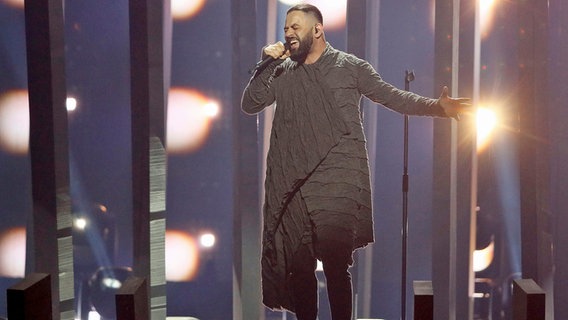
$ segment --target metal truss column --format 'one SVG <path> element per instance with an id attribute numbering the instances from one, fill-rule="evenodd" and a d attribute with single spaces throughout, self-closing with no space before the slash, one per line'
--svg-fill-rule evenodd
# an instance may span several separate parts
<path id="1" fill-rule="evenodd" d="M 27 230 L 27 273 L 47 273 L 51 275 L 52 300 L 53 319 L 74 319 L 74 287 L 71 204 L 69 185 L 69 162 L 66 95 L 64 40 L 64 21 L 62 0 L 36 1 L 25 1 L 25 15 L 30 122 L 30 138 L 29 142 L 31 159 L 33 211 L 32 218 Z"/>
<path id="2" fill-rule="evenodd" d="M 231 0 L 232 37 L 233 41 L 232 84 L 233 124 L 234 203 L 233 268 L 233 319 L 237 320 L 258 319 L 264 319 L 260 285 L 261 212 L 259 195 L 260 163 L 258 117 L 253 117 L 243 114 L 240 109 L 240 104 L 243 91 L 250 78 L 249 70 L 259 56 L 256 40 L 256 20 L 257 13 L 255 0 Z"/>
<path id="3" fill-rule="evenodd" d="M 131 89 L 132 195 L 133 207 L 132 219 L 133 227 L 133 269 L 135 276 L 147 279 L 149 296 L 150 318 L 156 320 L 166 319 L 165 238 L 166 218 L 166 183 L 167 161 L 165 146 L 165 128 L 167 93 L 170 82 L 167 76 L 171 59 L 167 54 L 171 45 L 171 28 L 170 1 L 146 0 L 129 0 L 130 51 L 131 71 Z"/>

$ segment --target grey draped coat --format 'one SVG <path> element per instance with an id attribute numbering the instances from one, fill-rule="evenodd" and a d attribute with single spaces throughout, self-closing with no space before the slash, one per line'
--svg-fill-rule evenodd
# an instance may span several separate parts
<path id="1" fill-rule="evenodd" d="M 263 217 L 262 283 L 264 304 L 269 308 L 294 310 L 289 288 L 289 276 L 292 256 L 301 243 L 310 244 L 319 226 L 332 226 L 343 232 L 338 233 L 338 241 L 349 241 L 354 250 L 373 241 L 373 222 L 368 160 L 359 106 L 362 95 L 397 112 L 411 115 L 446 116 L 436 99 L 431 99 L 398 89 L 383 80 L 368 62 L 333 48 L 328 43 L 322 56 L 313 64 L 300 64 L 289 59 L 276 61 L 253 77 L 244 91 L 241 106 L 243 111 L 249 114 L 255 114 L 276 102 L 267 163 Z"/>

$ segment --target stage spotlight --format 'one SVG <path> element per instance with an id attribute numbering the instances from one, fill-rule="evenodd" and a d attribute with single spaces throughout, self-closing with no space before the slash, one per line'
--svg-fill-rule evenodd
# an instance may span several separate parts
<path id="1" fill-rule="evenodd" d="M 106 213 L 108 212 L 108 208 L 104 205 L 103 204 L 99 204 L 95 206 L 99 209 L 99 211 L 102 213 Z"/>
<path id="2" fill-rule="evenodd" d="M 184 20 L 189 19 L 197 14 L 201 10 L 205 3 L 205 0 L 171 0 L 171 8 L 172 18 L 175 20 Z"/>
<path id="3" fill-rule="evenodd" d="M 203 113 L 207 116 L 211 118 L 213 118 L 219 115 L 220 109 L 220 107 L 218 103 L 216 102 L 208 102 L 210 103 L 206 103 L 203 107 Z"/>
<path id="4" fill-rule="evenodd" d="M 482 271 L 488 268 L 492 262 L 494 257 L 494 250 L 495 242 L 493 238 L 488 246 L 482 249 L 478 250 L 474 250 L 473 257 L 473 271 L 478 272 Z"/>
<path id="5" fill-rule="evenodd" d="M 491 9 L 495 3 L 495 0 L 479 0 L 480 2 L 480 8 L 482 12 L 487 11 Z"/>
<path id="6" fill-rule="evenodd" d="M 12 278 L 23 278 L 25 275 L 26 239 L 26 230 L 22 227 L 16 227 L 8 230 L 2 234 L 0 234 L 0 276 Z"/>
<path id="7" fill-rule="evenodd" d="M 30 128 L 29 117 L 29 105 L 28 94 L 26 90 L 12 90 L 0 96 L 0 147 L 10 153 L 22 155 L 28 153 L 29 132 Z"/>
<path id="8" fill-rule="evenodd" d="M 3 0 L 3 2 L 7 4 L 9 6 L 16 8 L 23 9 L 24 7 L 24 0 Z"/>
<path id="9" fill-rule="evenodd" d="M 477 117 L 476 121 L 477 131 L 477 151 L 480 152 L 486 147 L 490 140 L 491 136 L 493 132 L 497 126 L 497 114 L 491 109 L 483 107 L 479 107 L 477 110 Z"/>
<path id="10" fill-rule="evenodd" d="M 484 38 L 488 35 L 489 29 L 491 28 L 493 21 L 494 6 L 496 1 L 494 0 L 478 0 L 479 2 L 480 25 L 481 33 L 481 37 Z"/>
<path id="11" fill-rule="evenodd" d="M 85 230 L 85 229 L 87 225 L 87 220 L 84 218 L 77 218 L 74 220 L 74 224 L 75 228 L 82 231 Z"/>
<path id="12" fill-rule="evenodd" d="M 166 246 L 165 250 L 166 260 L 166 281 L 177 282 L 189 281 L 193 279 L 197 272 L 199 257 L 199 253 L 197 245 L 194 239 L 187 233 L 180 231 L 166 231 Z"/>
<path id="13" fill-rule="evenodd" d="M 66 107 L 69 112 L 75 111 L 77 107 L 77 101 L 76 99 L 72 97 L 68 97 L 66 100 Z"/>
<path id="14" fill-rule="evenodd" d="M 27 90 L 12 90 L 0 95 L 0 147 L 11 154 L 23 155 L 27 154 L 29 147 L 30 116 L 29 111 L 29 98 Z M 76 109 L 77 105 L 77 100 L 72 97 L 68 97 L 66 101 L 66 109 L 70 112 Z"/>
<path id="15" fill-rule="evenodd" d="M 169 91 L 167 123 L 167 147 L 168 153 L 188 153 L 196 150 L 204 144 L 209 132 L 211 119 L 219 114 L 220 107 L 218 102 L 209 98 L 195 90 L 179 88 L 174 88 Z"/>
<path id="16" fill-rule="evenodd" d="M 204 248 L 213 248 L 216 242 L 216 238 L 214 234 L 210 233 L 205 233 L 201 235 L 199 239 L 200 245 Z"/>

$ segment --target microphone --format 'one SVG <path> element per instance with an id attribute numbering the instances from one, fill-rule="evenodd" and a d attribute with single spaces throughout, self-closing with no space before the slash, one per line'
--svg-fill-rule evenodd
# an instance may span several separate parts
<path id="1" fill-rule="evenodd" d="M 256 63 L 256 64 L 250 71 L 249 69 L 249 74 L 250 74 L 264 70 L 271 63 L 276 60 L 275 58 L 271 56 L 267 56 L 262 60 Z M 288 42 L 284 42 L 285 52 L 289 50 L 290 50 L 290 45 Z"/>

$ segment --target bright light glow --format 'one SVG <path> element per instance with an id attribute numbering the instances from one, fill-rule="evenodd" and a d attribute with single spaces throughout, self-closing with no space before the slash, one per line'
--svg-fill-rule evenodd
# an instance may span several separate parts
<path id="1" fill-rule="evenodd" d="M 316 271 L 318 271 L 322 272 L 323 270 L 323 263 L 319 260 L 317 260 Z"/>
<path id="2" fill-rule="evenodd" d="M 193 279 L 197 272 L 199 257 L 198 248 L 194 239 L 187 233 L 179 231 L 166 231 L 165 247 L 166 267 L 166 281 L 176 282 L 189 281 Z"/>
<path id="3" fill-rule="evenodd" d="M 89 311 L 88 316 L 88 320 L 101 320 L 101 318 L 100 314 L 99 314 L 95 311 Z"/>
<path id="4" fill-rule="evenodd" d="M 66 100 L 66 106 L 67 110 L 71 112 L 75 110 L 76 110 L 77 106 L 77 101 L 76 99 L 72 97 L 68 97 Z"/>
<path id="5" fill-rule="evenodd" d="M 10 153 L 22 155 L 28 153 L 29 133 L 30 126 L 29 119 L 29 103 L 27 90 L 16 90 L 10 91 L 0 96 L 0 147 Z"/>
<path id="6" fill-rule="evenodd" d="M 205 104 L 203 107 L 203 111 L 205 115 L 211 118 L 217 117 L 219 115 L 220 107 L 218 103 L 216 102 L 212 102 Z"/>
<path id="7" fill-rule="evenodd" d="M 87 220 L 84 218 L 76 218 L 74 222 L 75 227 L 79 230 L 84 230 L 86 228 L 87 224 Z"/>
<path id="8" fill-rule="evenodd" d="M 480 2 L 480 10 L 482 14 L 487 12 L 492 9 L 495 3 L 495 0 L 479 0 Z"/>
<path id="9" fill-rule="evenodd" d="M 484 38 L 488 35 L 489 29 L 491 28 L 493 21 L 494 10 L 493 10 L 496 0 L 479 0 L 480 23 L 481 33 L 481 37 Z"/>
<path id="10" fill-rule="evenodd" d="M 347 0 L 306 0 L 302 1 L 294 0 L 280 0 L 280 2 L 286 5 L 292 6 L 301 3 L 308 3 L 316 6 L 321 11 L 323 18 L 324 30 L 330 30 L 339 29 L 345 26 L 346 22 Z"/>
<path id="11" fill-rule="evenodd" d="M 14 228 L 7 231 L 0 235 L 0 276 L 14 278 L 23 278 L 25 275 L 26 240 L 26 230 L 21 226 L 20 228 Z"/>
<path id="12" fill-rule="evenodd" d="M 2 0 L 2 2 L 6 3 L 8 5 L 16 8 L 20 8 L 23 9 L 24 7 L 24 0 Z"/>
<path id="13" fill-rule="evenodd" d="M 479 107 L 477 110 L 477 148 L 478 152 L 482 150 L 486 147 L 490 140 L 492 133 L 497 126 L 497 116 L 495 112 L 489 108 Z"/>
<path id="14" fill-rule="evenodd" d="M 473 257 L 473 272 L 477 272 L 485 270 L 492 263 L 494 256 L 494 239 L 492 239 L 491 243 L 485 248 L 478 250 L 474 250 Z"/>
<path id="15" fill-rule="evenodd" d="M 205 0 L 171 0 L 171 8 L 172 18 L 176 20 L 183 20 L 188 19 L 196 15 L 202 8 L 205 3 Z"/>
<path id="16" fill-rule="evenodd" d="M 122 287 L 122 283 L 120 280 L 113 278 L 107 277 L 102 279 L 102 284 L 108 288 L 114 289 L 118 289 Z"/>
<path id="17" fill-rule="evenodd" d="M 219 103 L 205 96 L 196 90 L 177 88 L 172 88 L 169 93 L 168 103 L 167 128 L 167 149 L 169 153 L 185 153 L 194 151 L 200 148 L 207 138 L 209 131 L 211 118 L 219 113 Z"/>
<path id="18" fill-rule="evenodd" d="M 216 238 L 214 234 L 210 233 L 205 233 L 200 236 L 200 242 L 201 246 L 206 248 L 210 248 L 214 246 L 216 242 Z"/>

